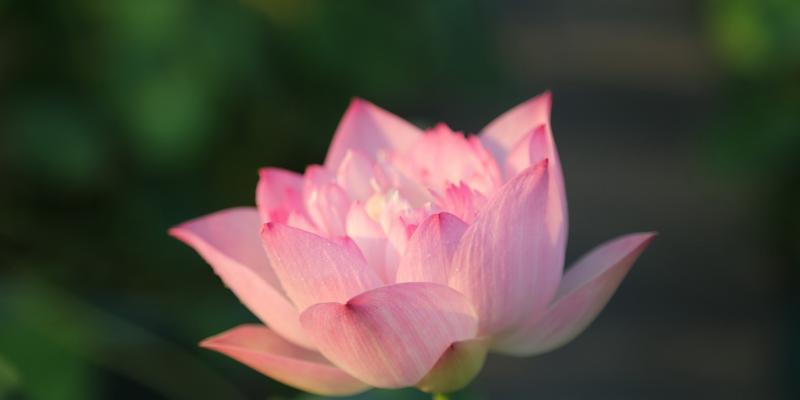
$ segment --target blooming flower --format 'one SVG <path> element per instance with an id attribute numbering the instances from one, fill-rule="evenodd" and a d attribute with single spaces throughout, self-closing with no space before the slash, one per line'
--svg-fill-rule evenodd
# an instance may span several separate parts
<path id="1" fill-rule="evenodd" d="M 561 346 L 582 332 L 603 308 L 654 233 L 629 234 L 599 246 L 563 273 L 567 228 L 567 206 L 561 168 L 549 122 L 551 98 L 547 92 L 508 111 L 486 126 L 479 135 L 466 137 L 441 124 L 425 132 L 398 117 L 361 99 L 354 100 L 339 124 L 323 165 L 310 165 L 303 175 L 277 168 L 262 168 L 256 191 L 256 207 L 228 209 L 175 226 L 169 233 L 196 249 L 235 294 L 265 325 L 242 325 L 203 341 L 201 345 L 225 354 L 274 379 L 306 391 L 326 395 L 350 395 L 372 387 L 391 388 L 414 386 L 430 392 L 448 392 L 464 386 L 480 371 L 488 351 L 520 356 L 540 354 Z"/>

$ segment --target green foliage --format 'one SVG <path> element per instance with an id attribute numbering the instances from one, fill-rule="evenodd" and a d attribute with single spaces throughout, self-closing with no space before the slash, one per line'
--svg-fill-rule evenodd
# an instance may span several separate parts
<path id="1" fill-rule="evenodd" d="M 712 1 L 707 11 L 712 42 L 715 46 L 720 68 L 724 72 L 721 103 L 722 111 L 718 114 L 714 129 L 715 133 L 710 150 L 718 164 L 737 173 L 763 174 L 794 169 L 800 156 L 800 87 L 800 2 L 789 0 L 732 0 L 728 1 Z"/>
<path id="2" fill-rule="evenodd" d="M 724 67 L 732 68 L 739 73 L 755 75 L 767 71 L 795 68 L 800 60 L 800 45 L 797 40 L 800 36 L 800 4 L 792 0 L 716 0 L 710 2 L 709 15 L 709 24 L 712 34 L 712 39 L 719 53 L 725 60 Z"/>

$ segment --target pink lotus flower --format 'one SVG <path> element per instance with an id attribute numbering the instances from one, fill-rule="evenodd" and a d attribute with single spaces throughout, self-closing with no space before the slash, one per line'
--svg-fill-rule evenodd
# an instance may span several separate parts
<path id="1" fill-rule="evenodd" d="M 326 395 L 350 395 L 372 387 L 391 388 L 415 386 L 429 392 L 448 392 L 465 386 L 482 368 L 487 351 L 523 356 L 539 354 L 561 346 L 583 331 L 604 307 L 640 253 L 653 238 L 653 233 L 629 234 L 599 246 L 562 274 L 567 234 L 567 206 L 561 168 L 549 124 L 551 97 L 547 92 L 508 111 L 485 127 L 480 135 L 466 137 L 440 124 L 426 132 L 363 100 L 354 99 L 340 123 L 323 165 L 310 165 L 303 175 L 277 168 L 262 168 L 256 191 L 256 207 L 231 208 L 175 226 L 169 233 L 196 249 L 235 294 L 265 325 L 242 325 L 201 342 L 202 346 L 225 354 L 278 381 L 306 391 Z"/>

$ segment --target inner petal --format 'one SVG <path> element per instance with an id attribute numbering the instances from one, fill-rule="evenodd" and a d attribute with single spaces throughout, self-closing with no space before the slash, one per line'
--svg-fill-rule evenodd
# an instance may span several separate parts
<path id="1" fill-rule="evenodd" d="M 436 193 L 441 194 L 446 190 L 448 184 L 464 182 L 476 190 L 484 194 L 489 194 L 496 190 L 502 182 L 500 171 L 493 157 L 486 151 L 478 140 L 474 137 L 466 138 L 463 134 L 454 132 L 444 124 L 439 124 L 422 136 L 407 152 L 389 154 L 393 164 L 404 173 Z"/>

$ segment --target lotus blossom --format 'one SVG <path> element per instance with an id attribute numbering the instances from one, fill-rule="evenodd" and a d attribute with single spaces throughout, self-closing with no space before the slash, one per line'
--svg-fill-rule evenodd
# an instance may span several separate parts
<path id="1" fill-rule="evenodd" d="M 311 165 L 301 174 L 278 168 L 262 168 L 256 190 L 256 207 L 229 208 L 176 226 L 169 232 L 195 249 L 236 296 L 263 324 L 244 324 L 205 340 L 200 345 L 224 354 L 280 382 L 319 395 L 350 395 L 372 388 L 416 387 L 429 392 L 449 392 L 465 386 L 481 370 L 488 351 L 523 357 L 548 352 L 568 342 L 584 330 L 601 311 L 654 233 L 627 234 L 595 248 L 563 273 L 567 232 L 567 206 L 562 171 L 550 127 L 551 95 L 546 92 L 502 114 L 475 136 L 466 136 L 441 123 L 425 131 L 364 100 L 355 99 L 344 114 L 322 165 Z"/>

